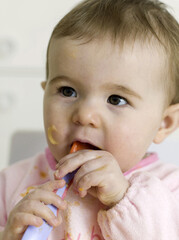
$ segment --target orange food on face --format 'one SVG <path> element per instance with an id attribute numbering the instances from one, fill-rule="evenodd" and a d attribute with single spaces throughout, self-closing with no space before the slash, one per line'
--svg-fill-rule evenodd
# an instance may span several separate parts
<path id="1" fill-rule="evenodd" d="M 52 133 L 53 131 L 58 132 L 56 127 L 53 125 L 49 127 L 48 130 L 48 135 L 47 133 L 48 137 L 48 138 L 51 144 L 55 145 L 59 144 L 58 143 L 54 138 Z"/>

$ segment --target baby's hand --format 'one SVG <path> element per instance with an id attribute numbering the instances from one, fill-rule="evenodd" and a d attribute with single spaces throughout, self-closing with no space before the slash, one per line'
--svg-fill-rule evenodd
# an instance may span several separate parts
<path id="1" fill-rule="evenodd" d="M 59 209 L 64 210 L 66 207 L 66 203 L 58 196 L 52 191 L 56 189 L 61 188 L 65 185 L 65 180 L 54 180 L 56 181 L 51 181 L 44 184 L 38 187 L 27 195 L 16 205 L 9 215 L 7 223 L 4 231 L 2 236 L 4 240 L 19 240 L 22 238 L 23 234 L 29 224 L 38 227 L 40 227 L 43 223 L 42 219 L 46 220 L 48 224 L 54 227 L 58 226 L 61 222 L 61 218 L 59 214 L 58 214 L 57 218 L 54 214 L 45 204 L 52 204 Z"/>
<path id="2" fill-rule="evenodd" d="M 75 175 L 73 183 L 74 187 L 78 191 L 80 196 L 82 197 L 86 196 L 87 192 L 96 197 L 104 204 L 110 207 L 114 205 L 120 201 L 123 197 L 127 190 L 129 186 L 128 182 L 123 175 L 123 174 L 116 159 L 109 152 L 96 150 L 82 150 L 75 153 L 70 154 L 66 156 L 59 161 L 59 165 L 58 169 L 55 173 L 56 179 L 60 179 L 70 172 L 71 172 L 79 168 L 79 169 Z"/>

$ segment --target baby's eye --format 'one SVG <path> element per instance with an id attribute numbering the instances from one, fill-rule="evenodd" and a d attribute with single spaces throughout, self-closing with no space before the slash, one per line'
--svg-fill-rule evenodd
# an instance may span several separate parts
<path id="1" fill-rule="evenodd" d="M 107 102 L 113 105 L 120 105 L 118 106 L 126 105 L 128 103 L 126 99 L 117 95 L 112 95 L 108 98 Z"/>
<path id="2" fill-rule="evenodd" d="M 77 93 L 76 92 L 73 88 L 66 86 L 59 88 L 58 91 L 59 92 L 64 96 L 67 97 L 77 97 Z"/>

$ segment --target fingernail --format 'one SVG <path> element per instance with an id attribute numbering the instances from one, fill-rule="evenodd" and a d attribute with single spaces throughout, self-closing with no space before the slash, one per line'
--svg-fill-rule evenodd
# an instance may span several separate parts
<path id="1" fill-rule="evenodd" d="M 83 189 L 79 189 L 79 193 L 80 197 L 84 198 L 86 196 L 87 192 Z"/>
<path id="2" fill-rule="evenodd" d="M 65 210 L 67 206 L 67 202 L 65 200 L 62 205 Z"/>
<path id="3" fill-rule="evenodd" d="M 80 194 L 81 198 L 84 198 L 86 196 L 86 192 L 85 194 L 84 192 Z"/>
<path id="4" fill-rule="evenodd" d="M 52 219 L 49 221 L 53 224 L 51 225 L 58 226 L 59 225 L 59 221 L 55 218 L 53 219 Z"/>
<path id="5" fill-rule="evenodd" d="M 58 169 L 54 174 L 56 178 L 60 178 L 60 173 Z"/>
<path id="6" fill-rule="evenodd" d="M 40 227 L 43 223 L 42 219 L 38 218 L 37 217 L 36 222 Z"/>

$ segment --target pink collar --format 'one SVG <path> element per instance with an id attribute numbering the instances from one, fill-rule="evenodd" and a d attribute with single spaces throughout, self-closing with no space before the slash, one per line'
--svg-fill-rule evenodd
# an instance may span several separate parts
<path id="1" fill-rule="evenodd" d="M 159 156 L 155 153 L 151 153 L 149 156 L 143 159 L 136 165 L 130 169 L 128 171 L 124 172 L 124 176 L 125 176 L 136 170 L 147 166 L 159 160 L 158 157 Z"/>
<path id="2" fill-rule="evenodd" d="M 142 168 L 151 164 L 157 161 L 158 159 L 158 155 L 155 153 L 151 153 L 149 156 L 141 160 L 139 163 L 129 170 L 125 172 L 124 171 L 124 176 L 128 175 L 129 174 L 135 170 Z M 56 170 L 56 165 L 57 163 L 52 154 L 49 148 L 47 148 L 45 149 L 45 153 L 47 160 L 47 161 L 49 165 L 52 170 Z"/>

